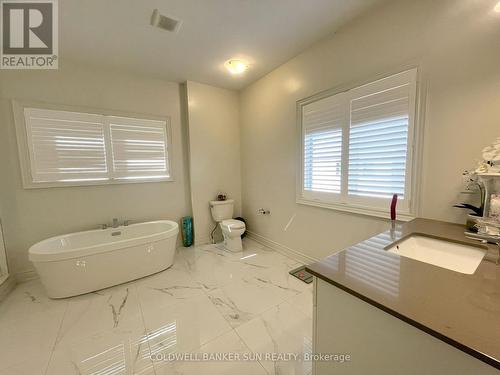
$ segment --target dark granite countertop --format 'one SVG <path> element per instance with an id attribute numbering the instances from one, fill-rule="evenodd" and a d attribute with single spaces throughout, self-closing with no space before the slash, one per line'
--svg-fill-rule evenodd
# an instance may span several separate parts
<path id="1" fill-rule="evenodd" d="M 396 225 L 392 231 L 387 231 L 308 266 L 307 270 L 316 276 L 430 334 L 491 365 L 500 369 L 500 266 L 489 260 L 498 254 L 498 247 L 494 245 L 481 245 L 476 241 L 467 239 L 464 235 L 465 226 L 426 219 L 416 219 L 410 222 Z M 384 250 L 391 244 L 412 234 L 420 234 L 487 248 L 488 252 L 473 275 L 460 273 L 391 253 Z"/>

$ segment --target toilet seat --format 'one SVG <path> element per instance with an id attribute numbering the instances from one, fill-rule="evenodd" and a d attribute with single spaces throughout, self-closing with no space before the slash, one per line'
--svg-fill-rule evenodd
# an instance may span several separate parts
<path id="1" fill-rule="evenodd" d="M 245 223 L 239 220 L 231 219 L 227 220 L 223 220 L 221 223 L 221 227 L 223 227 L 233 230 L 245 229 Z"/>

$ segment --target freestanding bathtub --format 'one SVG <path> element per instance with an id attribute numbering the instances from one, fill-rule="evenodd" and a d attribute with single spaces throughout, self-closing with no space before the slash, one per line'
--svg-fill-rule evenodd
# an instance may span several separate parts
<path id="1" fill-rule="evenodd" d="M 62 298 L 91 292 L 146 276 L 166 269 L 173 264 L 177 237 L 179 231 L 177 223 L 165 220 L 135 224 L 113 228 L 80 232 L 54 237 L 40 242 L 32 246 L 29 250 L 29 258 L 33 263 L 50 298 Z"/>

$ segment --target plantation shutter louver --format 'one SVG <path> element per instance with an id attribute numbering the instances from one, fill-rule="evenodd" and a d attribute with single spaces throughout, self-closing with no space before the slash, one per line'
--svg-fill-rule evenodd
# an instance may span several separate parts
<path id="1" fill-rule="evenodd" d="M 345 120 L 345 112 L 343 104 L 344 95 L 340 94 L 335 96 L 329 97 L 307 105 L 303 108 L 304 154 L 304 179 L 303 184 L 304 190 L 309 191 L 332 193 L 341 193 L 342 153 L 342 127 Z"/>
<path id="2" fill-rule="evenodd" d="M 63 181 L 106 180 L 108 169 L 106 158 L 104 131 L 102 116 L 93 114 L 26 108 L 24 113 L 27 133 L 32 182 Z"/>
<path id="3" fill-rule="evenodd" d="M 130 179 L 153 178 L 160 178 L 169 177 L 167 145 L 166 123 L 162 121 L 137 119 L 120 117 L 108 117 L 110 132 L 110 140 L 112 149 L 113 169 L 113 174 L 114 178 Z"/>

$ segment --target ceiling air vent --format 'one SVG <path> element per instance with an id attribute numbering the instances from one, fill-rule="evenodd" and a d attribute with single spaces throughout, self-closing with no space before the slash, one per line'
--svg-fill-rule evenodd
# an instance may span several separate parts
<path id="1" fill-rule="evenodd" d="M 180 28 L 182 22 L 178 20 L 166 16 L 159 13 L 158 9 L 155 9 L 152 14 L 151 19 L 151 25 L 170 32 L 178 32 Z"/>

